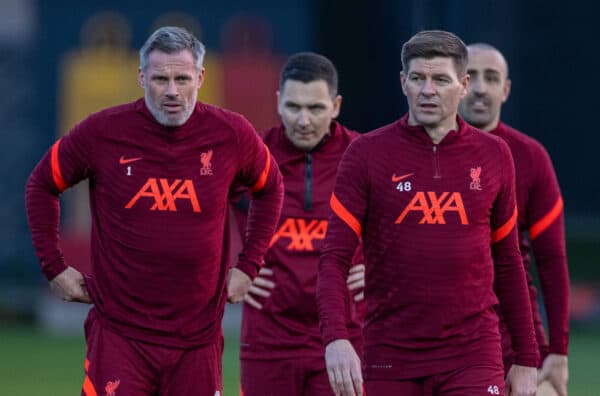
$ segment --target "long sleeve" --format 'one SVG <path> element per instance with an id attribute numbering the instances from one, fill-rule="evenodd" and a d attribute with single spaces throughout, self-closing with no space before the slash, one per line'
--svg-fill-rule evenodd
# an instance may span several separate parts
<path id="1" fill-rule="evenodd" d="M 505 166 L 504 178 L 501 190 L 494 206 L 491 218 L 492 236 L 492 252 L 495 269 L 495 283 L 501 309 L 509 330 L 516 355 L 515 363 L 520 365 L 536 367 L 539 360 L 539 354 L 535 337 L 531 308 L 524 269 L 518 245 L 517 230 L 517 215 L 515 185 L 515 173 L 513 161 L 508 147 L 503 141 L 500 146 Z"/>
<path id="2" fill-rule="evenodd" d="M 51 172 L 49 162 L 49 154 L 46 154 L 31 174 L 27 182 L 25 192 L 26 210 L 33 244 L 43 272 L 49 281 L 67 268 L 63 255 L 58 246 L 59 236 L 59 218 L 60 214 L 59 203 L 59 189 L 48 182 L 48 173 Z"/>
<path id="3" fill-rule="evenodd" d="M 569 278 L 566 254 L 563 203 L 558 183 L 550 158 L 545 150 L 541 146 L 537 153 L 536 166 L 536 176 L 529 192 L 528 208 L 526 208 L 527 220 L 537 271 L 539 275 L 548 320 L 550 353 L 567 354 L 569 333 L 568 316 Z"/>
<path id="4" fill-rule="evenodd" d="M 67 268 L 62 252 L 59 246 L 59 224 L 60 218 L 59 195 L 66 189 L 87 177 L 89 173 L 89 160 L 91 156 L 91 146 L 88 142 L 88 134 L 85 130 L 87 124 L 85 122 L 75 127 L 71 133 L 56 141 L 33 170 L 27 182 L 25 192 L 26 210 L 33 244 L 43 272 L 47 279 L 51 280 Z"/>
<path id="5" fill-rule="evenodd" d="M 260 138 L 248 124 L 248 130 L 240 134 L 240 141 L 239 146 L 243 148 L 242 159 L 242 173 L 239 180 L 241 184 L 246 185 L 251 190 L 251 197 L 246 226 L 246 231 L 242 250 L 236 267 L 244 272 L 252 278 L 256 276 L 262 264 L 263 258 L 268 248 L 271 238 L 275 231 L 283 203 L 284 191 L 282 177 L 275 160 Z"/>
<path id="6" fill-rule="evenodd" d="M 329 224 L 319 265 L 317 288 L 317 302 L 322 336 L 325 345 L 336 339 L 348 339 L 348 332 L 346 326 L 346 319 L 344 315 L 348 301 L 345 297 L 346 279 L 361 233 L 363 218 L 367 210 L 367 173 L 365 159 L 357 144 L 360 138 L 349 146 L 339 165 L 333 194 L 330 201 L 332 210 L 329 220 Z"/>

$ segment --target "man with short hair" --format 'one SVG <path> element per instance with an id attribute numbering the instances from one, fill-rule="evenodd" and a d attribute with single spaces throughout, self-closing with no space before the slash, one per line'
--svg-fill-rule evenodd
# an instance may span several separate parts
<path id="1" fill-rule="evenodd" d="M 340 111 L 342 98 L 338 93 L 338 76 L 335 66 L 324 56 L 310 52 L 300 52 L 289 57 L 281 72 L 277 102 L 282 124 L 265 131 L 262 135 L 265 143 L 279 164 L 284 178 L 285 194 L 281 217 L 265 258 L 265 264 L 246 296 L 243 310 L 240 352 L 241 362 L 241 386 L 244 396 L 284 395 L 289 396 L 332 396 L 324 359 L 324 348 L 320 334 L 316 302 L 317 268 L 322 245 L 328 227 L 329 203 L 338 164 L 345 149 L 359 135 L 343 126 L 335 120 Z M 360 304 L 361 292 L 364 281 L 364 267 L 360 253 L 350 258 L 351 267 L 345 294 L 347 301 L 343 314 L 354 348 L 361 350 Z"/>
<path id="2" fill-rule="evenodd" d="M 527 278 L 537 341 L 541 354 L 539 381 L 548 380 L 561 396 L 567 396 L 568 364 L 568 307 L 569 281 L 566 254 L 562 196 L 550 157 L 544 147 L 536 140 L 516 130 L 500 121 L 501 107 L 510 94 L 511 82 L 508 75 L 508 65 L 502 53 L 494 47 L 485 43 L 468 45 L 469 60 L 467 70 L 470 77 L 469 91 L 459 105 L 459 114 L 470 124 L 503 139 L 510 147 L 515 167 L 518 216 L 518 232 L 520 247 Z M 537 291 L 530 272 L 531 254 L 535 255 L 535 264 L 540 280 L 548 319 L 549 343 L 546 337 L 537 300 Z M 501 320 L 501 330 L 505 371 L 509 370 L 514 360 L 514 353 L 506 324 Z"/>
<path id="3" fill-rule="evenodd" d="M 196 101 L 204 76 L 203 59 L 205 46 L 183 28 L 165 27 L 153 32 L 140 51 L 139 83 L 145 90 L 144 98 L 92 114 L 54 144 L 33 170 L 26 187 L 26 207 L 34 246 L 43 271 L 54 291 L 65 300 L 94 304 L 85 323 L 87 350 L 82 395 L 102 394 L 147 396 L 220 395 L 222 391 L 221 359 L 223 339 L 221 325 L 225 301 L 237 302 L 242 300 L 258 271 L 279 216 L 283 195 L 282 179 L 275 161 L 250 124 L 238 114 Z M 85 179 L 89 180 L 92 221 L 92 273 L 82 274 L 65 262 L 58 240 L 60 192 Z M 249 186 L 252 196 L 245 247 L 235 268 L 228 270 L 226 227 L 227 195 L 233 183 Z"/>
<path id="4" fill-rule="evenodd" d="M 509 148 L 502 140 L 469 126 L 457 114 L 458 102 L 466 94 L 469 78 L 466 72 L 467 48 L 455 34 L 443 31 L 423 31 L 413 36 L 402 48 L 401 85 L 408 102 L 409 112 L 398 121 L 361 136 L 350 145 L 340 163 L 331 202 L 332 213 L 320 263 L 317 300 L 331 384 L 337 395 L 362 395 L 360 363 L 347 338 L 343 315 L 345 282 L 349 259 L 358 240 L 361 236 L 366 259 L 365 290 L 366 316 L 364 328 L 363 363 L 367 395 L 504 395 L 505 391 L 498 319 L 494 307 L 500 301 L 515 347 L 515 362 L 507 379 L 506 395 L 534 395 L 538 355 L 525 277 L 517 242 L 514 170 Z M 498 298 L 494 291 L 494 279 L 497 286 Z"/>

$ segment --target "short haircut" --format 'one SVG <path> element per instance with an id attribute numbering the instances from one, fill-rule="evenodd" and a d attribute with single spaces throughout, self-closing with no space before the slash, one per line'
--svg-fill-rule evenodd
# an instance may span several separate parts
<path id="1" fill-rule="evenodd" d="M 281 72 L 280 77 L 279 89 L 282 90 L 285 82 L 289 80 L 299 81 L 305 83 L 321 80 L 323 80 L 327 83 L 331 97 L 336 97 L 338 90 L 338 74 L 336 69 L 332 62 L 324 56 L 313 52 L 300 52 L 289 57 Z"/>
<path id="2" fill-rule="evenodd" d="M 205 47 L 194 35 L 184 28 L 178 27 L 168 26 L 157 29 L 147 40 L 140 50 L 140 67 L 143 71 L 147 70 L 150 53 L 155 50 L 170 54 L 179 52 L 185 50 L 189 50 L 192 54 L 194 58 L 197 71 L 202 68 L 205 51 Z"/>
<path id="3" fill-rule="evenodd" d="M 477 43 L 473 43 L 468 45 L 467 48 L 470 49 L 474 49 L 492 51 L 496 52 L 500 55 L 504 62 L 506 69 L 506 76 L 508 79 L 509 71 L 508 63 L 506 60 L 503 53 L 498 49 L 492 45 L 488 43 L 479 42 Z"/>
<path id="4" fill-rule="evenodd" d="M 447 57 L 452 58 L 458 76 L 462 78 L 465 74 L 468 61 L 468 51 L 463 41 L 457 36 L 450 32 L 439 30 L 430 30 L 428 31 L 422 31 L 416 34 L 412 37 L 403 45 L 401 55 L 403 70 L 407 73 L 411 59 L 420 58 L 431 59 L 437 57 Z"/>

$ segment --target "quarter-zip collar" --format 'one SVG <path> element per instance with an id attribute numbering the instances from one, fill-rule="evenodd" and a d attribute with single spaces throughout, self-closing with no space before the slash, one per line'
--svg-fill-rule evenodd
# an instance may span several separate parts
<path id="1" fill-rule="evenodd" d="M 279 139 L 283 139 L 281 145 L 290 155 L 286 161 L 302 161 L 304 165 L 304 210 L 309 211 L 313 210 L 313 172 L 315 156 L 319 156 L 324 152 L 335 149 L 336 136 L 342 133 L 341 126 L 337 121 L 332 121 L 329 132 L 312 150 L 308 151 L 300 150 L 289 140 L 285 134 L 285 129 L 283 125 L 278 126 L 278 131 Z"/>
<path id="2" fill-rule="evenodd" d="M 458 129 L 449 131 L 443 139 L 439 143 L 435 144 L 431 138 L 427 133 L 424 127 L 420 125 L 408 125 L 408 113 L 397 121 L 398 130 L 403 131 L 407 131 L 406 135 L 411 139 L 425 144 L 429 146 L 437 145 L 441 146 L 452 143 L 461 137 L 469 133 L 471 129 L 467 123 L 459 116 L 457 116 L 457 121 Z"/>

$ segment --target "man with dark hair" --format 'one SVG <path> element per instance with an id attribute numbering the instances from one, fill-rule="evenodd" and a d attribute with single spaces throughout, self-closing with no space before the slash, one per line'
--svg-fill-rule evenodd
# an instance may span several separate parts
<path id="1" fill-rule="evenodd" d="M 568 307 L 569 281 L 566 254 L 562 196 L 550 157 L 544 147 L 536 140 L 514 129 L 500 121 L 502 104 L 507 100 L 510 92 L 511 82 L 508 76 L 508 65 L 501 52 L 490 44 L 479 43 L 468 46 L 469 59 L 467 71 L 471 79 L 468 93 L 459 104 L 459 113 L 468 123 L 503 139 L 510 147 L 515 166 L 517 187 L 518 231 L 521 253 L 526 271 L 537 341 L 541 354 L 539 381 L 548 380 L 561 396 L 566 396 L 568 375 Z M 530 272 L 531 252 L 535 257 L 535 263 L 540 280 L 548 319 L 549 343 L 547 339 L 537 301 L 537 291 Z M 506 324 L 501 320 L 501 330 L 505 371 L 509 370 L 514 361 L 514 352 Z"/>
<path id="2" fill-rule="evenodd" d="M 362 395 L 360 363 L 347 338 L 343 316 L 345 280 L 349 259 L 358 240 L 362 237 L 366 260 L 365 289 L 366 317 L 364 328 L 364 370 L 367 395 L 503 395 L 505 391 L 498 321 L 494 306 L 500 301 L 515 347 L 515 364 L 508 375 L 506 395 L 533 395 L 535 391 L 537 352 L 526 282 L 517 243 L 514 169 L 508 146 L 502 140 L 474 129 L 457 116 L 458 101 L 466 94 L 469 78 L 466 74 L 467 49 L 458 37 L 446 31 L 424 31 L 415 35 L 403 45 L 401 83 L 408 102 L 409 113 L 397 121 L 360 137 L 351 144 L 341 160 L 331 200 L 332 213 L 319 267 L 317 299 L 330 380 L 337 395 Z M 498 298 L 494 292 L 494 278 L 497 286 Z"/>
<path id="3" fill-rule="evenodd" d="M 279 216 L 283 195 L 282 179 L 276 163 L 249 123 L 242 116 L 197 101 L 197 94 L 204 77 L 203 59 L 204 47 L 189 31 L 174 27 L 165 27 L 154 31 L 140 51 L 139 83 L 145 90 L 144 98 L 90 115 L 54 144 L 33 170 L 26 187 L 26 207 L 34 246 L 43 271 L 54 291 L 65 300 L 94 304 L 85 323 L 87 346 L 83 395 L 110 394 L 145 396 L 220 395 L 222 391 L 221 360 L 223 338 L 221 324 L 225 301 L 237 302 L 242 300 L 258 271 Z M 65 262 L 58 241 L 60 192 L 85 179 L 89 180 L 92 221 L 92 273 L 82 274 Z M 228 271 L 226 227 L 227 196 L 232 183 L 247 185 L 252 192 L 246 244 L 237 265 Z"/>
<path id="4" fill-rule="evenodd" d="M 329 201 L 339 161 L 345 149 L 359 135 L 347 129 L 335 120 L 339 113 L 342 99 L 338 93 L 337 72 L 330 60 L 319 54 L 305 52 L 292 55 L 282 69 L 277 100 L 282 124 L 263 133 L 264 142 L 280 165 L 284 177 L 285 193 L 282 215 L 265 258 L 265 264 L 246 296 L 243 311 L 241 341 L 241 386 L 244 396 L 284 395 L 289 396 L 332 396 L 325 365 L 323 345 L 319 330 L 316 302 L 317 268 L 322 245 L 328 225 Z M 349 258 L 350 274 L 344 294 L 346 301 L 342 314 L 355 349 L 361 351 L 360 309 L 361 290 L 364 284 L 364 267 L 361 253 Z"/>

